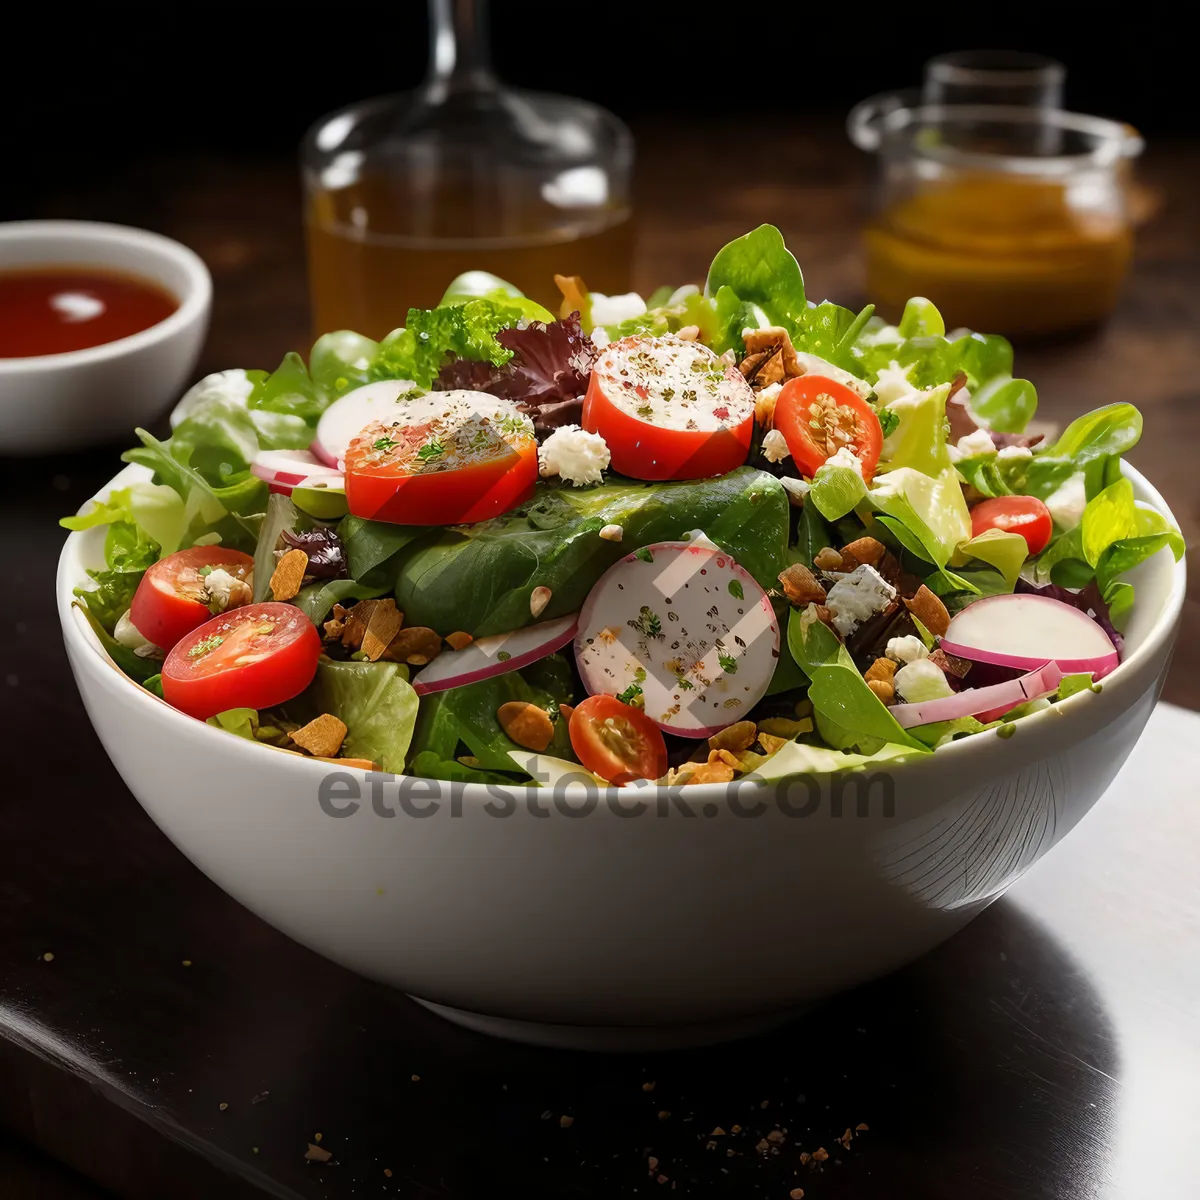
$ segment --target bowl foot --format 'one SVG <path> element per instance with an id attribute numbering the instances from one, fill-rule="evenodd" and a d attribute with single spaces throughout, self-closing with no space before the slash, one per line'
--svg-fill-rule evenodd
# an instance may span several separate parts
<path id="1" fill-rule="evenodd" d="M 753 1036 L 784 1024 L 805 1012 L 808 1006 L 743 1017 L 718 1019 L 710 1021 L 655 1025 L 604 1026 L 533 1022 L 494 1016 L 437 1004 L 414 996 L 409 996 L 418 1004 L 450 1022 L 473 1031 L 517 1042 L 549 1048 L 601 1052 L 645 1052 L 703 1047 Z"/>

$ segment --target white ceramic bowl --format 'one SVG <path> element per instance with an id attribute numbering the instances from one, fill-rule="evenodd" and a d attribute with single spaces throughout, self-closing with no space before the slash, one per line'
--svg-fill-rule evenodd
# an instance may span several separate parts
<path id="1" fill-rule="evenodd" d="M 319 789 L 331 779 L 327 766 L 254 744 L 188 718 L 133 684 L 107 659 L 71 602 L 71 590 L 100 559 L 103 530 L 69 536 L 59 564 L 58 599 L 70 663 L 98 735 L 129 788 L 172 841 L 216 883 L 258 915 L 307 946 L 369 977 L 389 983 L 469 1027 L 547 1044 L 608 1048 L 700 1044 L 756 1029 L 803 1005 L 889 971 L 921 955 L 965 925 L 1070 830 L 1107 788 L 1135 744 L 1157 700 L 1179 624 L 1186 572 L 1164 551 L 1140 567 L 1125 660 L 1100 686 L 1013 724 L 1011 737 L 981 734 L 889 771 L 895 796 L 889 813 L 879 777 L 860 813 L 854 791 L 838 796 L 830 778 L 792 796 L 792 816 L 769 796 L 759 816 L 741 816 L 719 784 L 680 791 L 697 815 L 687 817 L 659 788 L 637 793 L 652 802 L 640 816 L 623 816 L 602 802 L 585 817 L 548 806 L 540 817 L 525 802 L 545 791 L 423 782 L 400 811 L 397 781 L 347 770 L 326 805 L 349 811 L 348 786 L 361 787 L 357 810 L 338 817 L 322 809 Z M 1139 498 L 1167 511 L 1155 490 L 1129 469 Z"/>
<path id="2" fill-rule="evenodd" d="M 163 286 L 179 300 L 179 308 L 160 323 L 133 335 L 99 346 L 60 354 L 0 359 L 0 453 L 27 455 L 68 450 L 129 435 L 135 426 L 151 423 L 182 392 L 194 368 L 208 327 L 212 290 L 210 274 L 201 259 L 187 247 L 155 233 L 117 225 L 77 221 L 22 221 L 0 224 L 0 271 L 39 265 L 103 267 L 136 275 Z"/>

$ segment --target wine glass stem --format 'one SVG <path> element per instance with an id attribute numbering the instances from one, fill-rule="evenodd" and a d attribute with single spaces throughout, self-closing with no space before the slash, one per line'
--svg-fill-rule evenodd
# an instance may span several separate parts
<path id="1" fill-rule="evenodd" d="M 486 0 L 429 0 L 431 39 L 431 70 L 428 84 L 440 92 L 488 89 L 495 86 L 487 43 Z"/>

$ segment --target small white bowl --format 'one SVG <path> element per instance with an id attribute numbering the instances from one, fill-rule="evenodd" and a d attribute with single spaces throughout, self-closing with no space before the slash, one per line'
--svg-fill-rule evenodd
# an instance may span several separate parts
<path id="1" fill-rule="evenodd" d="M 694 810 L 686 817 L 666 788 L 623 789 L 584 816 L 577 796 L 549 805 L 546 790 L 422 781 L 403 810 L 395 778 L 343 770 L 252 743 L 185 716 L 127 679 L 107 657 L 72 601 L 72 591 L 102 559 L 103 529 L 70 535 L 60 558 L 57 592 L 69 660 L 93 726 L 131 792 L 182 852 L 235 899 L 297 941 L 364 975 L 402 989 L 451 1020 L 490 1033 L 547 1045 L 634 1049 L 714 1042 L 777 1022 L 796 1009 L 904 965 L 960 930 L 1061 839 L 1103 794 L 1135 745 L 1158 698 L 1178 629 L 1186 585 L 1185 568 L 1164 549 L 1131 574 L 1139 595 L 1126 634 L 1125 660 L 1099 685 L 996 731 L 975 736 L 895 767 L 875 763 L 866 785 L 840 790 L 829 776 L 811 777 L 816 786 L 753 810 L 745 796 L 740 811 L 721 784 L 675 790 Z M 1139 500 L 1168 512 L 1160 496 L 1136 471 L 1126 468 Z M 147 474 L 131 466 L 110 487 Z M 632 817 L 627 807 L 641 800 L 650 806 Z"/>
<path id="2" fill-rule="evenodd" d="M 178 299 L 179 307 L 164 320 L 136 334 L 94 347 L 60 354 L 0 359 L 0 454 L 32 455 L 73 449 L 130 435 L 135 426 L 151 423 L 182 392 L 196 364 L 210 318 L 212 280 L 202 260 L 187 247 L 155 233 L 119 225 L 78 221 L 22 221 L 0 224 L 0 272 L 32 266 L 95 266 L 128 273 L 162 286 Z"/>

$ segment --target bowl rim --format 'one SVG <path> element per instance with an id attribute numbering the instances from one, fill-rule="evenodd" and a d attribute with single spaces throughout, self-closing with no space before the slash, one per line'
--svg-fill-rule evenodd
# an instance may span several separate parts
<path id="1" fill-rule="evenodd" d="M 275 753 L 282 771 L 290 763 L 314 780 L 334 772 L 352 772 L 364 778 L 370 774 L 360 767 L 338 767 L 269 745 L 253 743 L 185 715 L 129 678 L 106 653 L 75 603 L 73 588 L 78 585 L 78 575 L 69 570 L 70 551 L 87 532 L 71 532 L 62 545 L 56 579 L 57 601 L 67 649 L 91 656 L 120 680 L 116 690 L 124 687 L 145 712 L 148 721 L 159 715 L 174 736 L 222 739 L 211 744 L 214 753 L 220 745 L 231 755 L 253 754 L 253 761 L 264 764 L 263 754 Z M 1153 627 L 1143 643 L 1102 681 L 1104 702 L 1111 702 L 1112 693 L 1134 677 L 1136 666 L 1155 655 L 1174 636 L 1186 597 L 1186 554 L 1172 564 L 1171 590 Z M 961 764 L 964 757 L 1002 740 L 997 729 L 955 741 L 927 755 L 907 756 L 889 761 L 888 770 L 918 767 L 931 761 Z M 1071 719 L 1102 700 L 1101 692 L 1085 689 L 1045 709 L 1021 717 L 1021 724 L 1042 726 L 1051 719 Z M 463 791 L 464 799 L 484 801 L 495 798 L 497 788 L 520 795 L 532 784 L 461 783 L 380 773 L 391 779 L 412 778 Z M 1160 493 L 1139 471 L 1123 459 L 1122 470 L 1143 494 L 1139 497 L 1179 525 Z M 151 477 L 150 468 L 131 463 L 100 488 L 95 497 L 105 496 L 111 488 Z M 694 784 L 687 794 L 697 800 L 729 799 L 736 784 Z M 642 798 L 669 793 L 669 786 L 657 784 L 632 787 Z M 842 772 L 813 770 L 806 774 L 826 779 Z M 1060 724 L 1061 740 L 1070 740 Z M 626 790 L 607 788 L 600 793 Z"/>
<path id="2" fill-rule="evenodd" d="M 0 359 L 0 377 L 82 367 L 113 360 L 163 342 L 185 330 L 204 317 L 211 305 L 212 281 L 209 270 L 198 254 L 180 242 L 149 230 L 112 223 L 75 220 L 24 220 L 0 223 L 0 249 L 7 243 L 33 237 L 60 238 L 64 247 L 117 244 L 136 247 L 182 268 L 187 280 L 183 295 L 178 295 L 179 306 L 164 319 L 141 331 L 97 346 L 55 354 Z M 29 264 L 5 264 L 0 253 L 0 273 L 20 265 L 37 266 L 72 265 L 72 256 L 68 251 L 59 251 Z"/>

